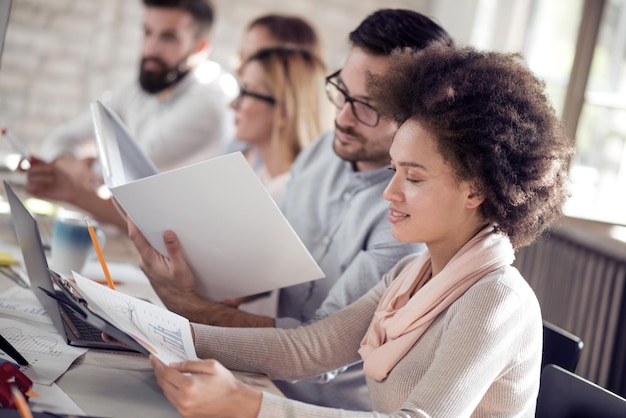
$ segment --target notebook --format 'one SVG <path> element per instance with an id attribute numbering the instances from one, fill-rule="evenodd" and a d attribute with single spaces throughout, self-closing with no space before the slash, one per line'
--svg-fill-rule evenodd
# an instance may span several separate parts
<path id="1" fill-rule="evenodd" d="M 10 207 L 13 223 L 33 292 L 50 317 L 59 334 L 65 337 L 67 343 L 74 346 L 129 351 L 117 344 L 103 341 L 101 337 L 101 331 L 83 321 L 70 309 L 63 304 L 48 296 L 40 287 L 63 298 L 65 297 L 63 293 L 54 289 L 48 267 L 45 253 L 36 221 L 20 200 L 8 183 L 4 180 L 4 187 Z"/>
<path id="2" fill-rule="evenodd" d="M 248 163 L 240 152 L 223 155 L 198 163 L 165 172 L 158 172 L 153 164 L 137 145 L 118 116 L 101 102 L 95 102 L 91 106 L 98 154 L 102 168 L 104 181 L 115 199 L 154 248 L 162 254 L 167 255 L 162 233 L 167 229 L 175 231 L 181 243 L 183 254 L 196 279 L 196 290 L 203 296 L 217 301 L 260 293 L 322 278 L 324 274 L 295 232 Z"/>

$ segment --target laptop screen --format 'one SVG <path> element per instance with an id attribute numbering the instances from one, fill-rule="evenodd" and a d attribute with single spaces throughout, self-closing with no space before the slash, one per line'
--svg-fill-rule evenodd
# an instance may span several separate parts
<path id="1" fill-rule="evenodd" d="M 38 227 L 36 221 L 15 193 L 9 184 L 5 180 L 4 187 L 10 207 L 13 223 L 17 238 L 24 260 L 24 262 L 33 292 L 50 317 L 60 334 L 65 335 L 63 324 L 58 305 L 56 301 L 45 294 L 39 287 L 47 290 L 53 292 L 53 286 L 49 272 L 46 258 Z"/>
<path id="2" fill-rule="evenodd" d="M 6 32 L 8 25 L 9 17 L 11 8 L 12 0 L 2 0 L 0 3 L 0 65 L 1 67 L 3 49 L 4 47 L 4 43 Z"/>

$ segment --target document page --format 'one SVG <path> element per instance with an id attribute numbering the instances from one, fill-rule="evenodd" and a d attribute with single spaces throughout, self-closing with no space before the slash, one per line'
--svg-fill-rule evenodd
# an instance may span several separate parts
<path id="1" fill-rule="evenodd" d="M 51 385 L 68 369 L 75 360 L 87 351 L 87 349 L 67 345 L 63 337 L 56 333 L 46 331 L 37 327 L 31 326 L 21 321 L 0 317 L 0 333 L 30 364 L 26 366 L 20 366 L 21 371 L 34 382 L 46 385 Z M 0 350 L 0 359 L 13 362 L 9 356 Z"/>
<path id="2" fill-rule="evenodd" d="M 180 361 L 197 359 L 189 322 L 186 318 L 158 306 L 111 289 L 74 272 L 75 283 L 91 310 L 106 318 L 117 327 L 129 335 L 151 353 L 167 364 Z"/>

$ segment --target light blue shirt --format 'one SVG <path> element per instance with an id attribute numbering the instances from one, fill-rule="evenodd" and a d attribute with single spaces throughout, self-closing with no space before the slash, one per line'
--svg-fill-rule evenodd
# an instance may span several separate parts
<path id="1" fill-rule="evenodd" d="M 423 251 L 424 245 L 400 243 L 392 237 L 388 220 L 389 206 L 382 194 L 393 174 L 387 166 L 373 171 L 355 172 L 352 163 L 340 159 L 333 150 L 334 132 L 328 132 L 301 152 L 291 170 L 291 179 L 279 205 L 287 219 L 326 275 L 324 279 L 280 289 L 276 327 L 290 328 L 326 317 L 355 301 L 378 283 L 384 275 L 405 255 Z M 358 410 L 371 410 L 361 366 L 357 364 L 326 384 L 303 381 L 292 384 L 277 381 L 278 386 L 290 398 L 320 405 Z"/>

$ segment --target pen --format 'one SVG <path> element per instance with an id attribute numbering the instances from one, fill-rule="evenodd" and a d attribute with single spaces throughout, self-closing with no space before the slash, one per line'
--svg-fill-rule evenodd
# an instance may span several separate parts
<path id="1" fill-rule="evenodd" d="M 111 277 L 100 246 L 96 235 L 93 227 L 90 222 L 88 217 L 85 217 L 85 221 L 88 227 L 89 233 L 100 263 L 104 273 L 108 285 L 111 289 L 115 290 L 115 285 Z"/>
<path id="2" fill-rule="evenodd" d="M 31 412 L 27 402 L 24 396 L 20 390 L 14 384 L 10 384 L 10 388 L 11 392 L 16 408 L 18 411 L 21 418 L 33 418 L 32 412 Z"/>
<path id="3" fill-rule="evenodd" d="M 20 365 L 24 366 L 29 365 L 28 361 L 15 349 L 12 344 L 1 335 L 0 336 L 0 350 L 4 351 L 5 353 L 13 359 Z"/>
<path id="4" fill-rule="evenodd" d="M 28 158 L 29 153 L 27 152 L 21 142 L 5 128 L 3 128 L 2 131 L 2 135 L 6 138 L 13 149 L 24 158 Z"/>

